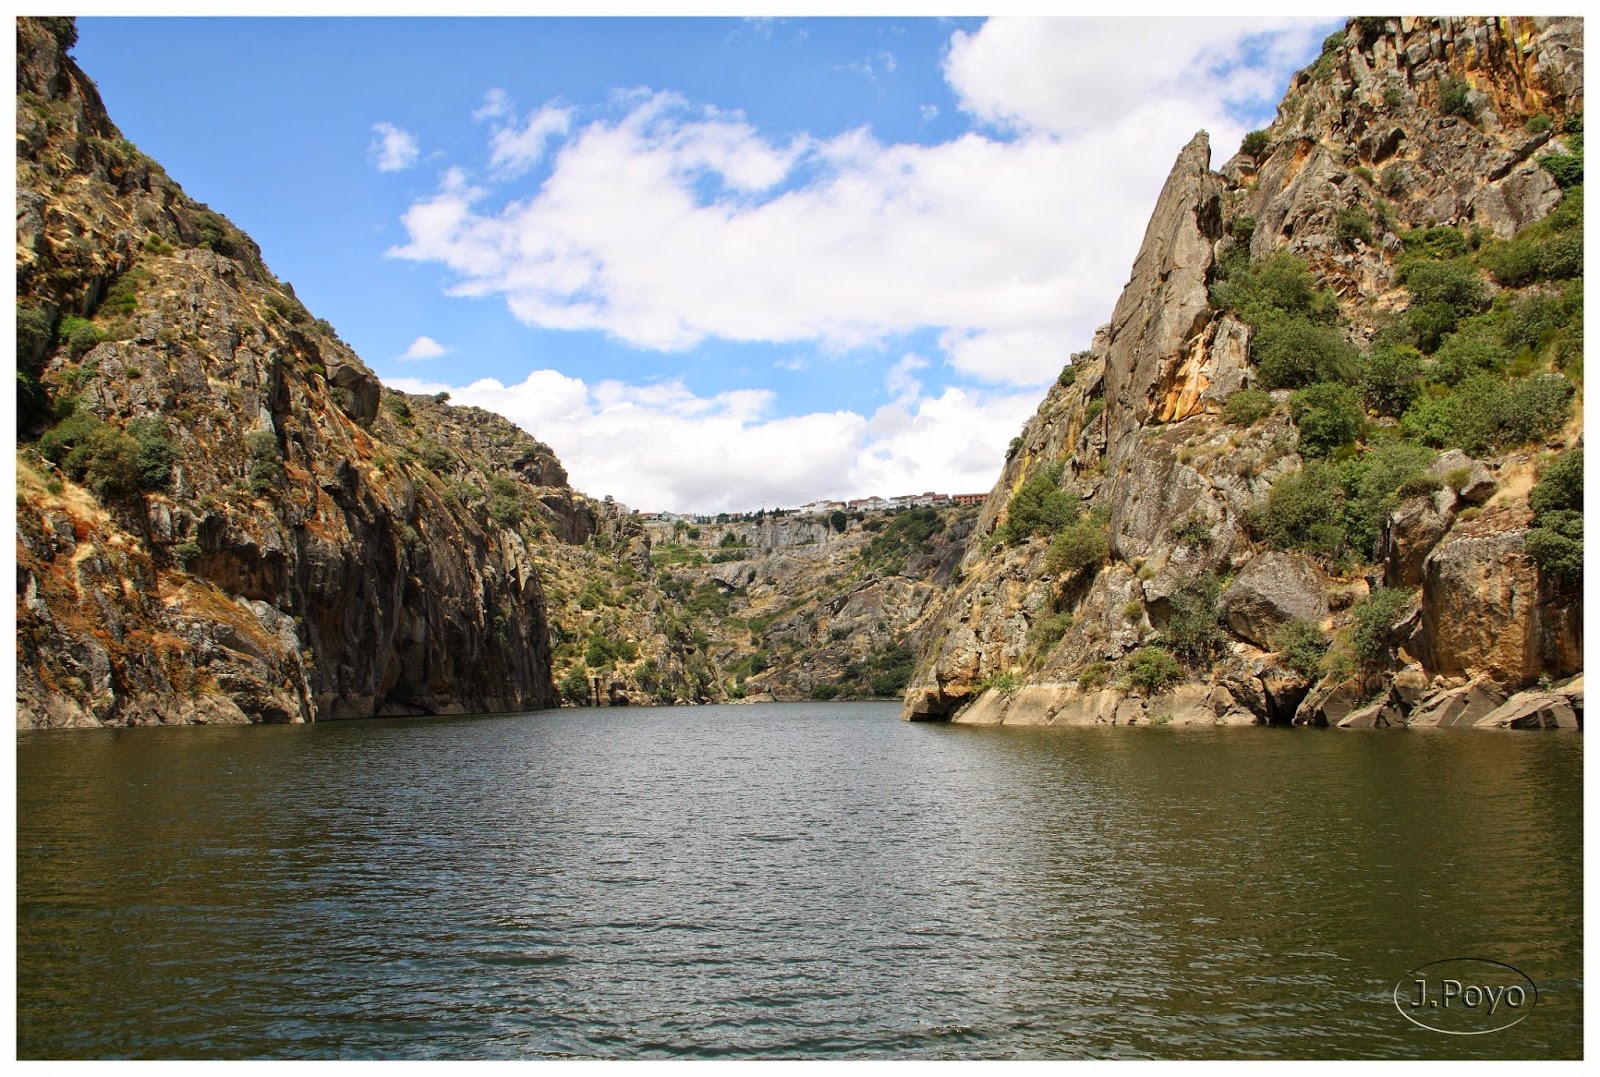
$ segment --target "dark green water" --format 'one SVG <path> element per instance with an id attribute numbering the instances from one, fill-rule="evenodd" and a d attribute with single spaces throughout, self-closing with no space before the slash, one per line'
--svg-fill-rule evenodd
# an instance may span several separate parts
<path id="1" fill-rule="evenodd" d="M 1582 1056 L 1581 735 L 1241 729 L 1002 729 L 903 724 L 894 705 L 793 704 L 261 727 L 18 734 L 17 1036 L 21 1058 L 68 1057 L 1506 1058 Z M 1403 1019 L 1390 992 L 1417 965 L 1463 955 L 1514 964 L 1539 986 L 1539 1004 L 1515 1027 L 1488 1035 L 1444 1036 Z"/>

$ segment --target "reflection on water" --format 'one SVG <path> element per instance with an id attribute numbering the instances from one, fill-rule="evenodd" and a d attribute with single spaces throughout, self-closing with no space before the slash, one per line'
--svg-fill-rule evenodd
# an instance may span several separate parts
<path id="1" fill-rule="evenodd" d="M 899 723 L 894 705 L 790 704 L 286 726 L 32 733 L 18 735 L 18 1053 L 23 1057 L 857 1057 L 862 1058 L 1579 1057 L 1581 1052 L 1581 737 L 1473 732 L 975 728 Z M 1479 956 L 1515 964 L 1540 986 L 1538 1010 L 1514 1028 L 1488 1036 L 1444 1036 L 1405 1021 L 1390 999 L 1395 981 L 1428 960 Z"/>

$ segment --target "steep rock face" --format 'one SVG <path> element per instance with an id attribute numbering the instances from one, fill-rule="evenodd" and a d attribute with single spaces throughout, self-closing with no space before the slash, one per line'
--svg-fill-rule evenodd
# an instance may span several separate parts
<path id="1" fill-rule="evenodd" d="M 955 581 L 914 627 L 920 661 L 903 709 L 905 718 L 1022 722 L 1114 721 L 1135 712 L 1217 719 L 1335 725 L 1377 696 L 1379 708 L 1359 721 L 1398 724 L 1425 698 L 1480 674 L 1512 688 L 1581 669 L 1581 595 L 1547 578 L 1522 551 L 1529 469 L 1517 457 L 1474 459 L 1452 450 L 1425 470 L 1434 483 L 1395 506 L 1372 549 L 1315 567 L 1302 555 L 1272 554 L 1251 525 L 1275 483 L 1304 466 L 1288 391 L 1274 392 L 1262 416 L 1224 421 L 1223 403 L 1255 382 L 1251 327 L 1211 302 L 1210 288 L 1225 259 L 1286 252 L 1300 258 L 1336 298 L 1345 337 L 1363 350 L 1412 301 L 1396 270 L 1405 231 L 1449 224 L 1484 237 L 1507 237 L 1552 211 L 1562 193 L 1535 155 L 1561 149 L 1563 122 L 1582 113 L 1581 24 L 1577 19 L 1355 19 L 1293 83 L 1256 156 L 1240 153 L 1211 173 L 1203 133 L 1179 152 L 1112 318 L 1051 389 L 1004 464 Z M 1008 506 L 1028 478 L 1063 463 L 1058 491 L 1105 523 L 1109 561 L 1052 575 L 1047 538 L 1007 536 Z M 1357 607 L 1379 586 L 1422 590 L 1379 641 L 1388 657 L 1360 676 L 1300 672 L 1305 660 L 1272 652 L 1274 629 L 1292 620 L 1309 622 L 1347 647 Z M 1207 706 L 1171 703 L 1172 679 L 1139 658 L 1154 644 L 1189 658 L 1182 677 Z M 1490 527 L 1500 507 L 1521 515 L 1490 539 L 1459 525 L 1473 517 Z M 1215 586 L 1223 591 L 1219 624 L 1193 613 Z M 1462 88 L 1474 122 L 1445 111 L 1444 95 Z M 1581 443 L 1581 418 L 1545 446 L 1555 450 Z M 1272 579 L 1251 580 L 1263 557 L 1287 558 Z M 1366 239 L 1357 236 L 1373 206 L 1380 209 Z M 1374 440 L 1397 424 L 1383 418 Z"/>
<path id="2" fill-rule="evenodd" d="M 549 450 L 503 421 L 389 393 L 325 322 L 316 321 L 262 262 L 257 247 L 222 217 L 190 200 L 156 165 L 119 137 L 91 83 L 65 54 L 69 20 L 18 20 L 18 325 L 32 335 L 18 367 L 36 391 L 18 417 L 18 719 L 21 726 L 313 720 L 392 714 L 524 709 L 551 705 L 550 644 L 536 550 L 553 533 L 580 534 L 590 525 Z"/>

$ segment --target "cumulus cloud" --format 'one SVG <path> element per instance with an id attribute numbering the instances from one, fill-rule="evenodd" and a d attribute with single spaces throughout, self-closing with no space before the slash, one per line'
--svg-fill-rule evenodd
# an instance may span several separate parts
<path id="1" fill-rule="evenodd" d="M 369 155 L 380 172 L 389 172 L 405 170 L 415 164 L 420 154 L 418 143 L 414 135 L 388 122 L 381 121 L 372 125 L 374 136 L 369 146 Z"/>
<path id="2" fill-rule="evenodd" d="M 1196 112 L 1191 103 L 1234 110 L 1272 108 L 1282 90 L 1286 75 L 1305 60 L 1327 30 L 1328 20 L 1245 18 L 1096 18 L 1042 19 L 994 18 L 973 33 L 955 32 L 946 56 L 945 73 L 963 108 L 986 121 L 1025 129 L 1065 133 L 1108 129 L 1157 105 L 1184 106 L 1185 115 Z"/>
<path id="3" fill-rule="evenodd" d="M 714 512 L 795 506 L 818 498 L 897 494 L 933 490 L 947 493 L 988 491 L 998 475 L 1007 442 L 1037 405 L 1036 393 L 989 394 L 949 387 L 937 396 L 924 395 L 910 375 L 923 361 L 907 356 L 890 376 L 897 399 L 868 416 L 848 410 L 789 416 L 773 416 L 774 395 L 764 390 L 739 390 L 708 396 L 696 396 L 679 379 L 644 385 L 605 380 L 593 385 L 553 370 L 536 370 L 515 385 L 488 378 L 463 386 L 415 378 L 392 378 L 390 386 L 415 394 L 448 391 L 454 404 L 480 406 L 506 416 L 554 449 L 569 472 L 574 487 L 594 496 L 610 494 L 634 509 Z"/>
<path id="4" fill-rule="evenodd" d="M 408 239 L 390 254 L 448 268 L 456 295 L 501 295 L 516 318 L 544 328 L 595 329 L 640 349 L 685 350 L 709 338 L 854 348 L 927 327 L 940 330 L 946 360 L 969 377 L 1000 384 L 1039 385 L 1050 379 L 1108 315 L 1130 267 L 1152 202 L 1179 149 L 1201 128 L 1210 129 L 1216 162 L 1230 155 L 1245 130 L 1237 110 L 1272 95 L 1326 26 L 1282 20 L 996 20 L 952 38 L 944 72 L 966 111 L 993 126 L 938 145 L 884 144 L 863 128 L 822 140 L 803 135 L 775 141 L 736 115 L 698 107 L 672 93 L 635 93 L 620 113 L 571 130 L 568 112 L 550 105 L 494 133 L 490 158 L 503 166 L 537 158 L 559 142 L 548 178 L 529 192 L 470 187 L 460 175 L 411 205 L 403 217 Z"/>
<path id="5" fill-rule="evenodd" d="M 511 125 L 497 128 L 491 137 L 490 167 L 503 177 L 508 178 L 522 174 L 537 164 L 544 155 L 547 144 L 554 138 L 565 134 L 569 130 L 570 116 L 569 110 L 551 104 L 529 114 L 523 126 Z"/>
<path id="6" fill-rule="evenodd" d="M 446 354 L 449 350 L 428 336 L 419 336 L 399 358 L 409 361 L 418 361 L 436 358 Z"/>

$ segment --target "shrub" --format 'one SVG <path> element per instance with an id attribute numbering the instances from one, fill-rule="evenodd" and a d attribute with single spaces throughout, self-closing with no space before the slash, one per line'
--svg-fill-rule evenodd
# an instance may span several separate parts
<path id="1" fill-rule="evenodd" d="M 1277 316 L 1297 314 L 1319 323 L 1331 323 L 1338 312 L 1337 298 L 1322 287 L 1302 260 L 1284 251 L 1278 251 L 1258 263 L 1242 265 L 1212 287 L 1212 300 L 1217 307 L 1234 310 L 1242 320 L 1257 327 Z"/>
<path id="2" fill-rule="evenodd" d="M 1240 247 L 1248 247 L 1253 237 L 1256 224 L 1253 216 L 1241 214 L 1228 223 L 1228 232 Z"/>
<path id="3" fill-rule="evenodd" d="M 1411 442 L 1395 440 L 1378 444 L 1366 453 L 1337 465 L 1345 496 L 1342 518 L 1347 548 L 1369 557 L 1375 551 L 1384 520 L 1398 503 L 1401 491 L 1425 478 L 1425 470 L 1437 455 L 1429 448 Z"/>
<path id="4" fill-rule="evenodd" d="M 1036 656 L 1047 654 L 1061 639 L 1072 625 L 1072 615 L 1062 611 L 1045 618 L 1030 627 L 1027 637 L 1027 647 L 1030 654 Z"/>
<path id="5" fill-rule="evenodd" d="M 1388 656 L 1394 623 L 1411 598 L 1411 592 L 1380 587 L 1353 608 L 1348 641 L 1353 657 L 1364 668 L 1375 668 Z"/>
<path id="6" fill-rule="evenodd" d="M 1221 625 L 1218 598 L 1222 588 L 1214 573 L 1203 572 L 1181 584 L 1168 598 L 1170 612 L 1162 634 L 1162 642 L 1177 656 L 1192 666 L 1208 660 L 1219 651 L 1226 637 Z"/>
<path id="7" fill-rule="evenodd" d="M 1528 554 L 1546 575 L 1565 585 L 1581 584 L 1583 576 L 1583 535 L 1582 518 L 1573 514 L 1563 514 L 1565 518 L 1545 526 L 1532 528 L 1526 534 L 1525 542 Z"/>
<path id="8" fill-rule="evenodd" d="M 1094 691 L 1104 687 L 1110 679 L 1111 668 L 1106 662 L 1096 661 L 1084 666 L 1079 672 L 1076 680 L 1080 689 L 1086 691 Z"/>
<path id="9" fill-rule="evenodd" d="M 1466 236 L 1457 228 L 1446 226 L 1434 226 L 1404 232 L 1400 235 L 1405 245 L 1407 258 L 1412 261 L 1419 258 L 1438 259 L 1447 259 L 1465 256 L 1470 251 Z"/>
<path id="10" fill-rule="evenodd" d="M 1495 326 L 1486 320 L 1470 319 L 1446 339 L 1435 355 L 1430 374 L 1433 380 L 1446 385 L 1455 385 L 1470 376 L 1500 368 L 1506 356 L 1505 347 Z"/>
<path id="11" fill-rule="evenodd" d="M 1336 214 L 1336 239 L 1353 249 L 1358 239 L 1362 244 L 1370 246 L 1373 242 L 1372 221 L 1371 216 L 1359 206 L 1341 208 Z"/>
<path id="12" fill-rule="evenodd" d="M 1583 159 L 1581 155 L 1552 153 L 1540 157 L 1536 160 L 1551 176 L 1562 189 L 1575 187 L 1583 182 Z"/>
<path id="13" fill-rule="evenodd" d="M 1299 388 L 1321 381 L 1350 381 L 1359 369 L 1359 354 L 1337 329 L 1317 325 L 1302 316 L 1271 320 L 1261 326 L 1251 344 L 1251 357 L 1257 364 L 1261 385 L 1266 389 Z"/>
<path id="14" fill-rule="evenodd" d="M 848 523 L 848 516 L 841 510 L 835 510 L 830 513 L 829 520 L 829 525 L 835 532 L 842 533 L 847 529 Z"/>
<path id="15" fill-rule="evenodd" d="M 1402 198 L 1407 192 L 1409 181 L 1409 174 L 1405 165 L 1397 162 L 1386 167 L 1380 175 L 1379 180 L 1379 189 L 1389 198 Z"/>
<path id="16" fill-rule="evenodd" d="M 409 403 L 404 394 L 394 390 L 388 390 L 383 394 L 382 405 L 383 411 L 391 416 L 398 422 L 404 425 L 411 425 L 413 418 Z"/>
<path id="17" fill-rule="evenodd" d="M 1252 131 L 1246 134 L 1242 140 L 1240 148 L 1241 153 L 1252 158 L 1259 159 L 1270 144 L 1271 138 L 1267 130 L 1262 129 Z"/>
<path id="18" fill-rule="evenodd" d="M 1329 641 L 1317 623 L 1303 619 L 1294 619 L 1283 625 L 1273 636 L 1272 643 L 1284 666 L 1307 677 L 1316 677 L 1321 661 L 1329 646 Z"/>
<path id="19" fill-rule="evenodd" d="M 1045 571 L 1051 575 L 1074 574 L 1104 561 L 1109 554 L 1109 542 L 1104 529 L 1094 520 L 1084 519 L 1067 526 L 1052 541 L 1045 559 Z"/>
<path id="20" fill-rule="evenodd" d="M 1133 653 L 1127 660 L 1127 678 L 1131 686 L 1149 695 L 1153 695 L 1178 682 L 1182 676 L 1182 668 L 1174 658 L 1159 646 L 1147 646 Z"/>
<path id="21" fill-rule="evenodd" d="M 1065 365 L 1058 376 L 1057 381 L 1058 386 L 1064 388 L 1068 387 L 1074 383 L 1077 375 L 1077 369 L 1075 364 L 1070 363 Z"/>
<path id="22" fill-rule="evenodd" d="M 1199 548 L 1210 548 L 1212 541 L 1210 524 L 1204 514 L 1196 511 L 1173 523 L 1168 530 L 1170 537 L 1181 546 L 1187 546 Z"/>
<path id="23" fill-rule="evenodd" d="M 1424 398 L 1404 414 L 1401 425 L 1407 436 L 1432 446 L 1460 448 L 1472 455 L 1481 455 L 1495 449 L 1524 445 L 1554 433 L 1567 421 L 1575 388 L 1562 375 L 1542 374 L 1507 383 L 1491 375 L 1474 375 L 1446 394 Z"/>
<path id="24" fill-rule="evenodd" d="M 1084 425 L 1087 426 L 1091 424 L 1103 413 L 1105 406 L 1104 400 L 1100 398 L 1096 398 L 1091 400 L 1084 410 Z"/>
<path id="25" fill-rule="evenodd" d="M 1269 393 L 1260 389 L 1246 388 L 1237 391 L 1229 396 L 1223 408 L 1222 416 L 1226 423 L 1243 427 L 1250 427 L 1270 413 L 1273 407 L 1273 401 Z"/>
<path id="26" fill-rule="evenodd" d="M 1441 114 L 1449 116 L 1458 116 L 1471 122 L 1475 119 L 1475 109 L 1470 99 L 1470 88 L 1467 83 L 1459 79 L 1448 77 L 1440 81 L 1439 88 L 1440 97 L 1439 106 Z"/>
<path id="27" fill-rule="evenodd" d="M 415 443 L 415 451 L 420 462 L 434 474 L 443 475 L 450 473 L 457 463 L 457 458 L 451 451 L 430 438 L 423 437 Z"/>
<path id="28" fill-rule="evenodd" d="M 69 355 L 74 359 L 80 358 L 100 342 L 101 336 L 98 330 L 93 325 L 79 319 L 77 324 L 73 326 L 67 338 Z M 68 319 L 62 319 L 64 324 Z"/>
<path id="29" fill-rule="evenodd" d="M 1583 447 L 1579 446 L 1560 455 L 1545 468 L 1529 495 L 1529 506 L 1536 514 L 1564 510 L 1579 512 L 1583 511 Z"/>
<path id="30" fill-rule="evenodd" d="M 173 549 L 174 557 L 185 570 L 190 569 L 203 553 L 202 548 L 196 543 L 192 541 L 186 541 L 177 545 Z"/>
<path id="31" fill-rule="evenodd" d="M 1248 519 L 1252 532 L 1276 549 L 1298 549 L 1333 557 L 1342 555 L 1347 541 L 1343 521 L 1345 494 L 1338 468 L 1328 462 L 1312 459 L 1299 471 L 1282 476 L 1273 485 L 1264 504 L 1250 513 Z"/>
<path id="32" fill-rule="evenodd" d="M 134 419 L 128 424 L 127 432 L 139 447 L 136 462 L 140 487 L 146 490 L 164 489 L 169 485 L 176 450 L 167 422 L 161 417 L 150 416 Z"/>
<path id="33" fill-rule="evenodd" d="M 1415 348 L 1403 346 L 1376 347 L 1362 364 L 1361 381 L 1362 399 L 1366 407 L 1376 414 L 1394 417 L 1400 417 L 1417 397 L 1420 387 L 1422 355 Z"/>
<path id="34" fill-rule="evenodd" d="M 1298 428 L 1301 454 L 1309 456 L 1326 456 L 1339 447 L 1357 440 L 1364 426 L 1364 417 L 1358 392 L 1349 386 L 1333 382 L 1321 382 L 1295 393 L 1291 400 L 1291 412 Z"/>
<path id="35" fill-rule="evenodd" d="M 1078 513 L 1077 500 L 1058 487 L 1064 470 L 1064 462 L 1059 461 L 1037 471 L 1025 480 L 1008 502 L 1003 538 L 1014 543 L 1020 543 L 1035 534 L 1053 534 L 1076 520 Z"/>
<path id="36" fill-rule="evenodd" d="M 1528 117 L 1524 124 L 1525 130 L 1530 133 L 1539 133 L 1551 130 L 1552 122 L 1548 114 L 1542 113 Z"/>
<path id="37" fill-rule="evenodd" d="M 581 706 L 591 702 L 591 682 L 581 667 L 575 666 L 568 671 L 559 684 L 559 690 L 563 698 L 571 704 Z"/>
<path id="38" fill-rule="evenodd" d="M 23 306 L 19 303 L 16 308 L 16 334 L 18 367 L 36 375 L 42 366 L 42 361 L 51 341 L 51 319 L 45 310 Z"/>

